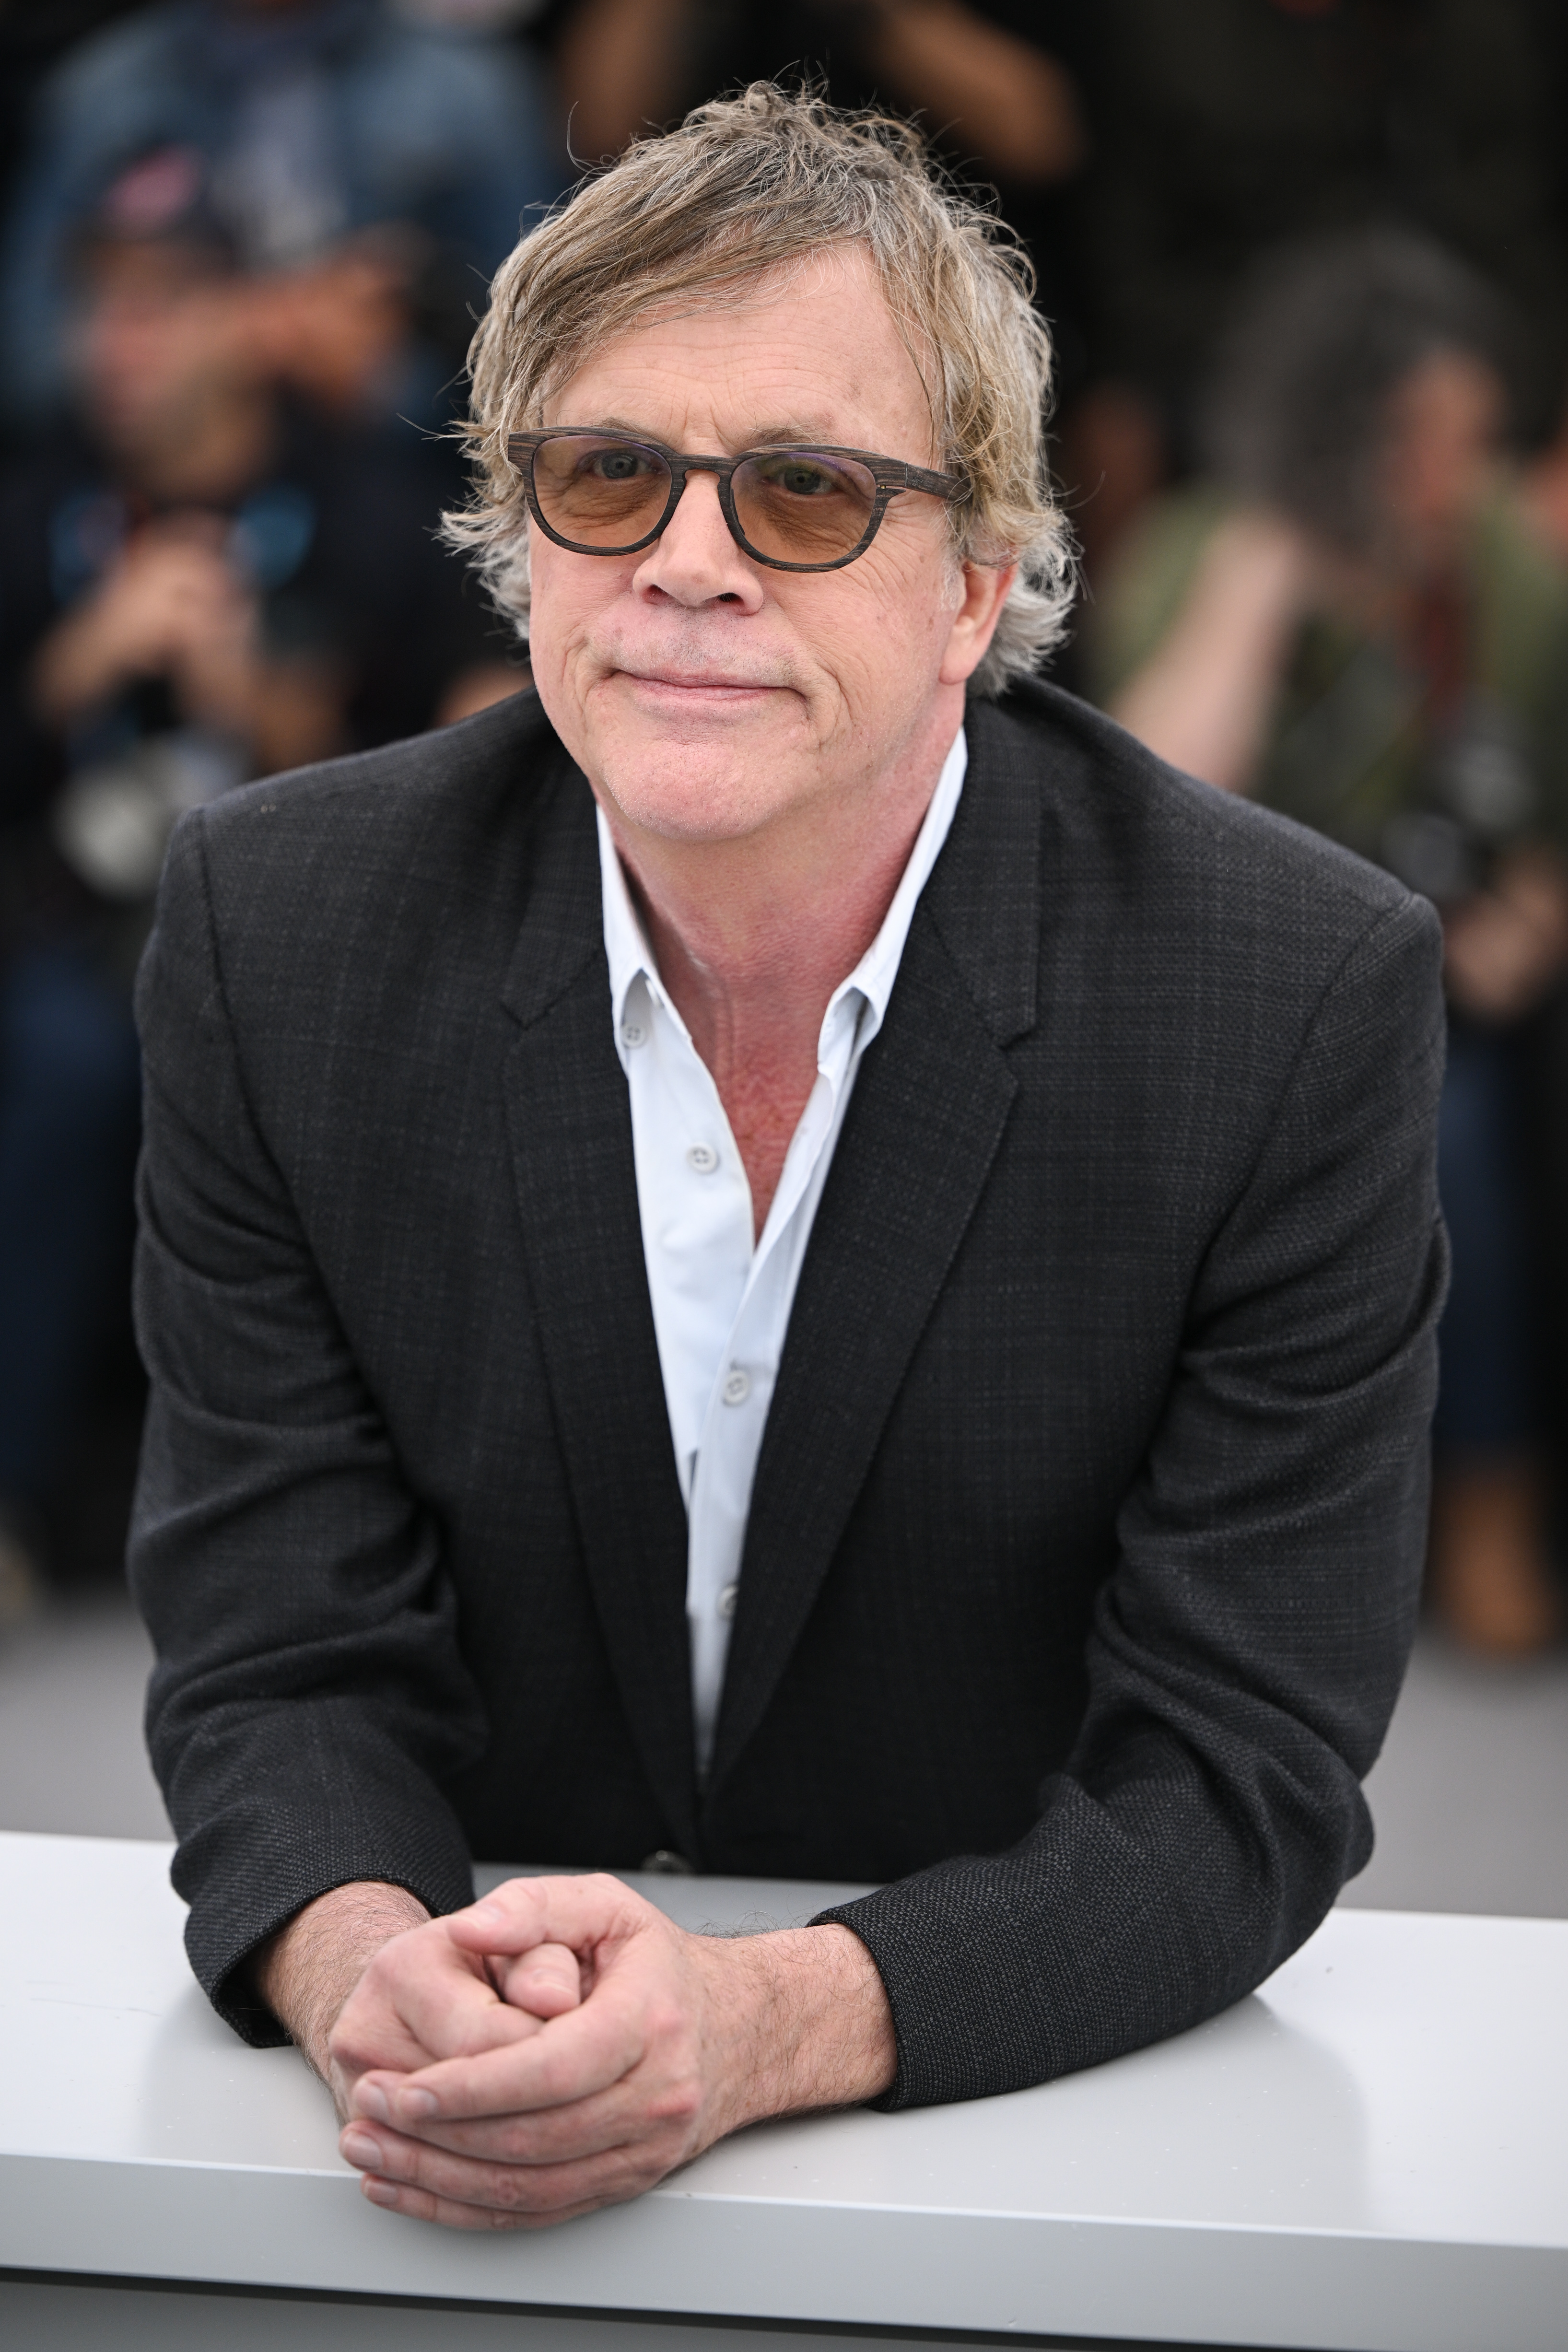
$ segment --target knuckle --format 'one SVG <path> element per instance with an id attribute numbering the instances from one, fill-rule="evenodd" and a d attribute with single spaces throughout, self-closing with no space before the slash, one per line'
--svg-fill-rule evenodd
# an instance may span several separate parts
<path id="1" fill-rule="evenodd" d="M 540 1901 L 540 1880 L 515 1875 L 500 1884 L 482 1900 L 502 1904 L 510 1912 L 530 1914 L 537 1910 Z"/>
<path id="2" fill-rule="evenodd" d="M 524 2167 L 501 2165 L 490 2168 L 487 2203 L 494 2209 L 507 2214 L 532 2211 L 542 2201 L 538 2193 L 538 2185 Z"/>
<path id="3" fill-rule="evenodd" d="M 683 2006 L 676 1997 L 668 1993 L 650 1994 L 645 2011 L 646 2029 L 648 2039 L 672 2042 L 683 2038 L 688 2032 L 689 2021 Z"/>
<path id="4" fill-rule="evenodd" d="M 351 2078 L 371 2070 L 376 2063 L 374 2046 L 368 2035 L 352 2028 L 346 2029 L 341 2022 L 329 2034 L 327 2047 L 330 2061 Z"/>
<path id="5" fill-rule="evenodd" d="M 658 2159 L 645 2145 L 616 2151 L 614 2168 L 609 2177 L 599 2185 L 603 2201 L 611 2202 L 629 2201 L 654 2187 L 670 2168 L 669 2162 Z"/>
<path id="6" fill-rule="evenodd" d="M 538 2224 L 534 2217 L 512 2211 L 505 2211 L 490 2209 L 485 2212 L 480 2225 L 493 2231 L 513 2231 Z"/>
<path id="7" fill-rule="evenodd" d="M 650 2119 L 657 2123 L 687 2126 L 696 2120 L 702 2105 L 701 2086 L 692 2079 L 681 2078 L 665 2087 L 649 2099 L 647 2110 Z"/>

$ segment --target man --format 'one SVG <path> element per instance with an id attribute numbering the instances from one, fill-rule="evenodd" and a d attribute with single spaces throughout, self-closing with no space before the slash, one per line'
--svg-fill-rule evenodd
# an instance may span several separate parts
<path id="1" fill-rule="evenodd" d="M 439 736 L 243 793 L 180 832 L 142 986 L 149 1090 L 139 1312 L 153 1382 L 133 1574 L 162 1654 L 150 1709 L 199 1978 L 250 2039 L 291 2034 L 333 2085 L 369 2195 L 399 2211 L 474 2227 L 549 2221 L 632 2193 L 749 2119 L 825 2104 L 962 2099 L 1036 2082 L 1184 2027 L 1241 1996 L 1310 1931 L 1371 1843 L 1360 1792 L 1398 1687 L 1418 1578 L 1440 1246 L 1430 1163 L 1441 1023 L 1433 917 L 1394 882 L 1289 825 L 1167 772 L 1106 720 L 1026 678 L 1064 604 L 1060 524 L 1042 484 L 1046 338 L 1004 249 L 927 175 L 911 143 L 759 86 L 635 150 L 521 245 L 498 279 L 475 360 L 479 502 L 459 528 L 528 631 L 537 689 Z M 523 1880 L 469 1909 L 469 1853 L 891 1882 L 799 1930 L 733 1941 L 682 1935 L 613 1878 Z"/>

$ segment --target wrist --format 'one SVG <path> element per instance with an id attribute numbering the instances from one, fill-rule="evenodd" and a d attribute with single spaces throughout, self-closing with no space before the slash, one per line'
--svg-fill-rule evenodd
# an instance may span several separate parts
<path id="1" fill-rule="evenodd" d="M 309 1904 L 256 1951 L 251 1967 L 252 1979 L 261 1998 L 323 2081 L 331 2079 L 329 2040 L 340 2014 L 374 1955 L 395 1937 L 426 1923 L 431 1915 L 415 1895 L 388 1882 L 355 1882 L 335 1888 Z"/>
<path id="2" fill-rule="evenodd" d="M 727 2013 L 726 2133 L 763 2118 L 864 2103 L 889 2089 L 897 2074 L 897 2042 L 886 1992 L 870 1953 L 850 1929 L 831 1925 L 709 1944 L 711 1965 L 718 1958 L 727 1981 L 719 1997 Z"/>

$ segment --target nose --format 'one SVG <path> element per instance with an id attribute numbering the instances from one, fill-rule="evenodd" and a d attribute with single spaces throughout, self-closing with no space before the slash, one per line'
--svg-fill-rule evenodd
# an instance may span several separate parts
<path id="1" fill-rule="evenodd" d="M 633 579 L 634 591 L 653 600 L 665 599 L 691 609 L 716 603 L 726 603 L 750 612 L 761 607 L 765 592 L 757 568 L 731 537 L 721 503 L 717 475 L 696 469 L 688 475 L 684 489 L 658 540 L 647 551 Z"/>

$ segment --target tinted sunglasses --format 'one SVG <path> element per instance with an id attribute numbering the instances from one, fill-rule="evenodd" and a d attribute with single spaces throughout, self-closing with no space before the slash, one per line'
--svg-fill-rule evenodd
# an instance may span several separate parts
<path id="1" fill-rule="evenodd" d="M 574 551 L 608 556 L 634 553 L 658 539 L 678 505 L 691 471 L 714 473 L 725 521 L 736 543 L 756 562 L 781 570 L 806 572 L 840 568 L 869 547 L 892 498 L 910 491 L 951 501 L 965 495 L 963 480 L 854 448 L 784 445 L 727 457 L 688 455 L 633 436 L 556 426 L 508 436 L 506 452 L 524 479 L 531 511 L 542 531 L 556 543 Z"/>

